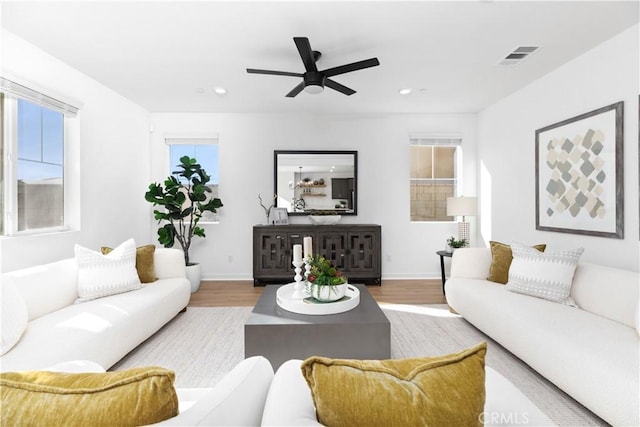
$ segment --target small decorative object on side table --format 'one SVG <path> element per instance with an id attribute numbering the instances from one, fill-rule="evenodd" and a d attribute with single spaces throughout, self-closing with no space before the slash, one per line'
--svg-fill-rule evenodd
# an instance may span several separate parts
<path id="1" fill-rule="evenodd" d="M 452 252 L 444 251 L 437 251 L 436 254 L 440 256 L 441 275 L 442 279 L 442 286 L 443 294 L 445 294 L 445 283 L 446 279 L 445 274 L 444 257 L 452 257 L 453 253 Z"/>

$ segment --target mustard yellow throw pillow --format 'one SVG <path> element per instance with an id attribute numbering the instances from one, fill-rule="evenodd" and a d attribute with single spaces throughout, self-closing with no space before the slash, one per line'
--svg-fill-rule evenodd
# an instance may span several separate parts
<path id="1" fill-rule="evenodd" d="M 482 425 L 481 418 L 485 401 L 485 381 L 484 364 L 487 344 L 483 342 L 474 347 L 458 353 L 442 356 L 392 360 L 363 360 L 333 359 L 315 356 L 305 360 L 300 368 L 311 390 L 318 420 L 322 424 L 333 427 L 338 426 L 477 426 Z"/>
<path id="2" fill-rule="evenodd" d="M 490 241 L 490 245 L 492 256 L 492 261 L 487 279 L 490 281 L 502 284 L 506 284 L 508 281 L 508 275 L 511 263 L 513 259 L 512 252 L 510 245 L 494 241 Z M 543 253 L 546 248 L 546 244 L 539 244 L 532 247 L 538 250 Z"/>
<path id="3" fill-rule="evenodd" d="M 153 282 L 157 279 L 155 275 L 154 262 L 155 245 L 147 245 L 136 248 L 136 269 L 141 282 L 142 283 L 149 283 Z M 113 249 L 109 247 L 102 247 L 100 252 L 104 255 L 109 254 Z"/>
<path id="4" fill-rule="evenodd" d="M 42 371 L 9 372 L 0 374 L 0 394 L 2 407 L 0 424 L 4 426 L 126 426 L 151 424 L 176 416 L 178 412 L 178 401 L 174 386 L 175 373 L 159 367 L 144 367 L 115 372 L 99 373 L 66 373 Z"/>

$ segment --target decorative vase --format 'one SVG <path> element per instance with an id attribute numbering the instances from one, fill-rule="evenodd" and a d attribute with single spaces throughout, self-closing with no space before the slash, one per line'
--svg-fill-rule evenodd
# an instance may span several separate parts
<path id="1" fill-rule="evenodd" d="M 201 265 L 198 263 L 197 263 L 186 266 L 186 272 L 187 278 L 191 284 L 191 293 L 197 292 L 200 286 L 201 276 Z"/>
<path id="2" fill-rule="evenodd" d="M 345 296 L 347 288 L 347 284 L 335 285 L 331 286 L 327 285 L 318 285 L 311 283 L 309 287 L 309 291 L 311 296 L 315 299 L 322 302 L 331 302 L 339 300 Z"/>

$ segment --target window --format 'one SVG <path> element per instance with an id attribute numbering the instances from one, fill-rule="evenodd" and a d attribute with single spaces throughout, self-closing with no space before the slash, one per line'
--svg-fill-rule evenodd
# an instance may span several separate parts
<path id="1" fill-rule="evenodd" d="M 45 95 L 0 77 L 2 115 L 2 144 L 0 144 L 4 159 L 0 173 L 2 177 L 2 220 L 1 224 L 3 234 L 11 235 L 17 233 L 37 230 L 58 229 L 65 226 L 65 139 L 65 115 L 75 114 L 77 109 Z"/>
<path id="2" fill-rule="evenodd" d="M 208 136 L 206 137 L 165 137 L 165 141 L 169 148 L 169 173 L 171 174 L 178 169 L 176 167 L 180 162 L 180 158 L 184 156 L 188 156 L 196 159 L 211 178 L 207 186 L 212 190 L 207 199 L 219 197 L 219 160 L 218 141 L 217 136 Z M 202 218 L 201 222 L 215 222 L 218 220 L 216 214 L 209 212 L 205 212 Z"/>
<path id="3" fill-rule="evenodd" d="M 428 137 L 411 137 L 410 142 L 410 221 L 453 221 L 452 217 L 446 215 L 446 198 L 457 196 L 462 160 L 461 137 Z"/>

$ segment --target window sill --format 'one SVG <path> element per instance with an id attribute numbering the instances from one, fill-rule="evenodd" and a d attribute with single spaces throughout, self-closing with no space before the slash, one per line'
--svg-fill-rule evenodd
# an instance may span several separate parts
<path id="1" fill-rule="evenodd" d="M 36 237 L 67 234 L 79 232 L 79 230 L 68 228 L 70 227 L 55 227 L 57 228 L 42 229 L 21 231 L 8 235 L 4 235 L 0 236 L 0 238 L 5 239 L 12 239 L 24 237 Z"/>

